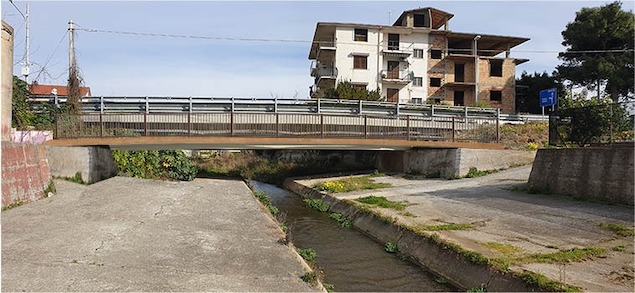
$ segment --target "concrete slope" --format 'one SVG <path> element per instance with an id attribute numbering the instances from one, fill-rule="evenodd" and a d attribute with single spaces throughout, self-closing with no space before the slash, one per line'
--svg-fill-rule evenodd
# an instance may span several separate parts
<path id="1" fill-rule="evenodd" d="M 2 291 L 300 291 L 314 290 L 299 278 L 307 271 L 306 266 L 290 248 L 276 242 L 283 236 L 276 223 L 266 214 L 242 181 L 199 179 L 192 182 L 169 182 L 117 177 L 89 186 L 85 186 L 57 180 L 58 195 L 2 212 Z"/>

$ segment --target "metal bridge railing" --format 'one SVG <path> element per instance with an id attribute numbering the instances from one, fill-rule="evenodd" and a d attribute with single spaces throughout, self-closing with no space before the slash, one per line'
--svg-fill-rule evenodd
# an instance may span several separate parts
<path id="1" fill-rule="evenodd" d="M 495 143 L 500 141 L 500 120 L 495 117 L 459 117 L 449 116 L 443 117 L 397 116 L 343 115 L 319 114 L 259 113 L 230 113 L 112 113 L 71 115 L 65 114 L 57 116 L 55 127 L 55 138 L 66 138 L 134 137 L 139 136 L 227 136 L 260 137 L 355 138 L 375 138 L 414 140 L 447 141 L 456 142 L 461 141 Z"/>

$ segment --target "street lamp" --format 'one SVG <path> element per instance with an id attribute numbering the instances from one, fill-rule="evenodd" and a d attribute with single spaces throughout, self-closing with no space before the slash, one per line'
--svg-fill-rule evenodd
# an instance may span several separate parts
<path id="1" fill-rule="evenodd" d="M 478 44 L 478 40 L 480 40 L 482 35 L 478 35 L 474 37 L 474 51 L 475 65 L 474 63 L 475 69 L 475 102 L 478 102 L 479 88 L 478 86 L 479 82 L 479 69 Z"/>
<path id="2" fill-rule="evenodd" d="M 29 18 L 29 5 L 27 2 L 26 7 L 26 15 L 20 11 L 20 10 L 13 2 L 13 0 L 9 0 L 10 4 L 11 3 L 24 19 L 26 24 L 25 23 L 26 31 L 26 38 L 25 59 L 23 64 L 22 73 L 23 77 L 24 75 L 24 80 L 28 85 L 28 77 L 30 73 L 29 48 L 30 50 L 30 38 L 29 33 L 30 35 Z"/>

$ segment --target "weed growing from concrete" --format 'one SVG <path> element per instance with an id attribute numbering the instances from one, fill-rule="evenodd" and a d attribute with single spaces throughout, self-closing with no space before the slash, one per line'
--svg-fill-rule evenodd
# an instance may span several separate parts
<path id="1" fill-rule="evenodd" d="M 4 211 L 18 207 L 27 203 L 27 201 L 24 201 L 20 199 L 13 203 L 2 207 L 2 211 Z"/>
<path id="2" fill-rule="evenodd" d="M 435 282 L 436 282 L 440 284 L 446 284 L 448 283 L 448 279 L 442 276 L 439 276 L 435 278 Z"/>
<path id="3" fill-rule="evenodd" d="M 475 167 L 470 167 L 469 171 L 468 172 L 464 177 L 465 178 L 475 178 L 485 176 L 494 173 L 499 172 L 499 170 L 479 170 Z"/>
<path id="4" fill-rule="evenodd" d="M 298 248 L 297 251 L 298 253 L 305 261 L 310 262 L 314 262 L 317 256 L 317 253 L 314 249 L 310 248 L 302 249 Z"/>
<path id="5" fill-rule="evenodd" d="M 385 251 L 386 251 L 390 253 L 397 253 L 399 251 L 398 246 L 397 244 L 392 242 L 387 242 L 385 246 Z"/>
<path id="6" fill-rule="evenodd" d="M 309 284 L 314 287 L 317 287 L 318 283 L 318 277 L 317 273 L 313 272 L 308 272 L 306 273 L 300 277 L 303 281 Z"/>
<path id="7" fill-rule="evenodd" d="M 330 206 L 322 200 L 320 199 L 304 199 L 304 202 L 307 207 L 314 209 L 321 212 L 326 212 L 329 210 Z"/>
<path id="8" fill-rule="evenodd" d="M 614 251 L 616 251 L 620 252 L 625 251 L 626 248 L 624 248 L 626 247 L 621 245 L 619 246 L 612 247 L 613 252 Z"/>
<path id="9" fill-rule="evenodd" d="M 402 216 L 415 218 L 418 217 L 418 216 L 412 213 L 406 211 L 403 211 L 399 212 L 399 215 L 403 215 Z"/>
<path id="10" fill-rule="evenodd" d="M 53 180 L 50 180 L 47 186 L 44 191 L 44 196 L 47 197 L 49 193 L 56 193 L 56 188 L 55 184 Z"/>
<path id="11" fill-rule="evenodd" d="M 407 205 L 401 202 L 393 202 L 388 200 L 384 197 L 380 197 L 374 196 L 370 195 L 372 196 L 361 197 L 356 199 L 355 200 L 362 203 L 381 207 L 385 208 L 394 209 L 399 211 L 404 210 L 407 206 Z"/>
<path id="12" fill-rule="evenodd" d="M 520 258 L 519 261 L 524 262 L 549 263 L 558 263 L 577 262 L 602 256 L 607 252 L 604 248 L 588 247 L 586 248 L 575 248 L 564 250 L 558 252 L 545 254 L 532 254 L 528 256 Z"/>
<path id="13" fill-rule="evenodd" d="M 75 172 L 77 173 L 73 176 L 75 177 L 60 177 L 60 179 L 79 184 L 84 184 L 82 185 L 88 184 L 83 180 L 81 172 Z"/>
<path id="14" fill-rule="evenodd" d="M 626 227 L 625 225 L 616 223 L 599 223 L 598 227 L 604 230 L 610 231 L 620 236 L 627 237 L 631 237 L 635 236 L 635 233 L 633 228 Z"/>
<path id="15" fill-rule="evenodd" d="M 278 208 L 273 205 L 270 200 L 266 193 L 260 191 L 257 191 L 253 192 L 254 196 L 266 207 L 273 216 L 278 216 L 279 212 Z"/>
<path id="16" fill-rule="evenodd" d="M 319 183 L 313 186 L 315 188 L 321 191 L 325 191 L 331 193 L 342 193 L 354 191 L 359 190 L 371 190 L 375 189 L 392 187 L 392 184 L 388 183 L 377 183 L 372 180 L 372 176 L 365 176 L 361 177 L 353 177 L 336 180 L 332 181 L 324 182 Z"/>
<path id="17" fill-rule="evenodd" d="M 553 280 L 541 274 L 529 271 L 523 271 L 525 272 L 516 275 L 522 279 L 528 284 L 533 285 L 546 291 L 557 292 L 578 292 L 582 289 L 576 286 L 572 286 L 558 281 Z"/>
<path id="18" fill-rule="evenodd" d="M 341 227 L 345 228 L 349 228 L 352 227 L 352 222 L 347 218 L 341 214 L 339 213 L 332 213 L 328 216 L 332 219 L 339 223 Z"/>
<path id="19" fill-rule="evenodd" d="M 505 257 L 509 257 L 517 255 L 521 253 L 522 251 L 521 249 L 512 245 L 503 243 L 493 242 L 486 242 L 488 243 L 484 243 L 484 246 L 505 256 Z"/>

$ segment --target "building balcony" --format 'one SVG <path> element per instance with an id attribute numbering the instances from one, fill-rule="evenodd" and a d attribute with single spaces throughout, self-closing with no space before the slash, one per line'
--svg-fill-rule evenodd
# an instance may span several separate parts
<path id="1" fill-rule="evenodd" d="M 331 61 L 334 59 L 336 50 L 336 45 L 335 41 L 324 41 L 322 42 L 318 42 L 317 45 L 317 51 L 316 60 L 319 60 L 323 62 L 326 61 Z"/>
<path id="2" fill-rule="evenodd" d="M 335 82 L 337 78 L 338 73 L 337 68 L 331 67 L 322 67 L 320 68 L 315 68 L 314 74 L 315 78 L 314 80 L 317 87 L 322 88 L 335 87 Z"/>
<path id="3" fill-rule="evenodd" d="M 399 58 L 403 59 L 409 57 L 413 52 L 413 43 L 408 44 L 397 42 L 389 41 L 382 49 L 382 54 L 386 57 L 390 57 Z"/>
<path id="4" fill-rule="evenodd" d="M 413 80 L 414 74 L 412 71 L 403 70 L 399 71 L 393 70 L 382 70 L 381 73 L 382 81 L 388 83 L 408 84 L 409 83 Z"/>

